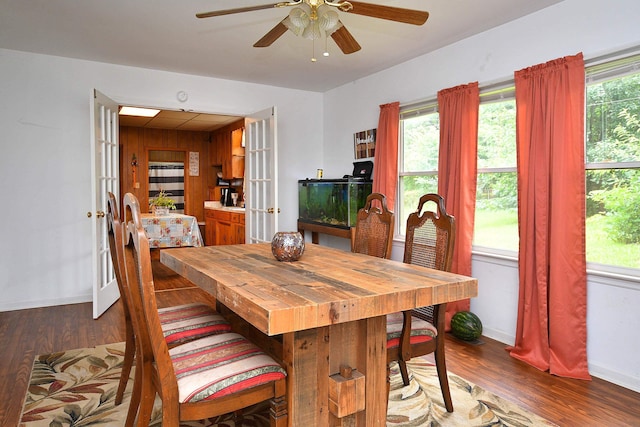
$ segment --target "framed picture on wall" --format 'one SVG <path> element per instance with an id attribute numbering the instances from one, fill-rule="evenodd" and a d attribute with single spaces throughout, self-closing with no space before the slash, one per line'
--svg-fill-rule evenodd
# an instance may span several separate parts
<path id="1" fill-rule="evenodd" d="M 355 159 L 370 158 L 374 157 L 375 153 L 376 135 L 377 128 L 364 131 L 356 132 L 354 135 L 354 153 Z"/>
<path id="2" fill-rule="evenodd" d="M 199 176 L 199 152 L 189 152 L 189 176 Z"/>

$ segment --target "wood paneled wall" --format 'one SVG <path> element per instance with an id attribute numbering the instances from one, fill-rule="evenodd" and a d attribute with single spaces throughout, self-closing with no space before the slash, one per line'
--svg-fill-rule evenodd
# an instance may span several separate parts
<path id="1" fill-rule="evenodd" d="M 185 213 L 197 217 L 199 221 L 204 221 L 204 201 L 208 199 L 208 187 L 215 185 L 215 181 L 210 164 L 210 132 L 154 129 L 122 126 L 120 130 L 120 170 L 121 196 L 128 192 L 133 193 L 139 199 L 142 212 L 148 211 L 148 152 L 156 150 L 181 151 L 185 152 Z M 199 152 L 199 176 L 189 176 L 189 152 Z M 134 154 L 137 160 L 136 175 L 134 182 L 132 160 Z M 139 188 L 135 188 L 134 183 L 139 181 Z"/>

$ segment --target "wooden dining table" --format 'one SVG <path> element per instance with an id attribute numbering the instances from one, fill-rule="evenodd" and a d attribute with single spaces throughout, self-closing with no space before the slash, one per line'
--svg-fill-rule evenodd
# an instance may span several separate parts
<path id="1" fill-rule="evenodd" d="M 171 249 L 161 252 L 160 261 L 214 296 L 222 304 L 265 334 L 279 339 L 282 344 L 282 363 L 288 374 L 287 390 L 289 425 L 297 427 L 336 426 L 386 426 L 387 404 L 386 314 L 477 296 L 477 280 L 470 277 L 317 245 L 307 245 L 301 258 L 293 262 L 280 262 L 272 255 L 270 243 Z"/>

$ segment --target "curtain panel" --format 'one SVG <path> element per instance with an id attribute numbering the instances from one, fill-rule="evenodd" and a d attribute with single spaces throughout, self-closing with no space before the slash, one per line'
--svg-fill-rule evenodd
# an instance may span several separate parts
<path id="1" fill-rule="evenodd" d="M 468 84 L 438 91 L 438 100 L 440 127 L 440 137 L 438 171 L 438 192 L 444 198 L 447 212 L 455 217 L 456 227 L 456 237 L 451 271 L 456 273 L 471 276 L 471 255 L 474 227 L 477 177 L 477 146 L 479 105 L 480 101 L 478 81 Z M 450 330 L 450 319 L 456 312 L 469 310 L 471 302 L 467 299 L 447 304 L 446 317 L 446 330 Z"/>
<path id="2" fill-rule="evenodd" d="M 399 117 L 400 105 L 398 101 L 392 103 L 380 105 L 380 113 L 376 137 L 376 147 L 374 157 L 374 165 L 372 191 L 385 195 L 389 210 L 394 209 L 398 180 L 398 157 Z"/>
<path id="3" fill-rule="evenodd" d="M 589 380 L 586 346 L 587 335 L 586 320 L 585 181 L 584 124 L 585 100 L 585 77 L 582 53 L 520 70 L 515 73 L 519 225 L 519 297 L 516 339 L 509 353 L 514 357 L 556 375 Z"/>

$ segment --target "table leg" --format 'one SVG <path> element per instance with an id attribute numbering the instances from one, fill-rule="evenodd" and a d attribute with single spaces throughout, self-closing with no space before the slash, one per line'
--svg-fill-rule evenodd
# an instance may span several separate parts
<path id="1" fill-rule="evenodd" d="M 374 318 L 338 324 L 326 327 L 284 334 L 283 341 L 283 357 L 288 376 L 289 426 L 339 426 L 346 425 L 364 427 L 381 427 L 386 425 L 387 395 L 386 337 L 386 316 L 379 316 Z M 341 366 L 347 365 L 365 376 L 365 385 L 366 393 L 364 410 L 340 419 L 329 411 L 329 376 L 339 373 Z"/>

